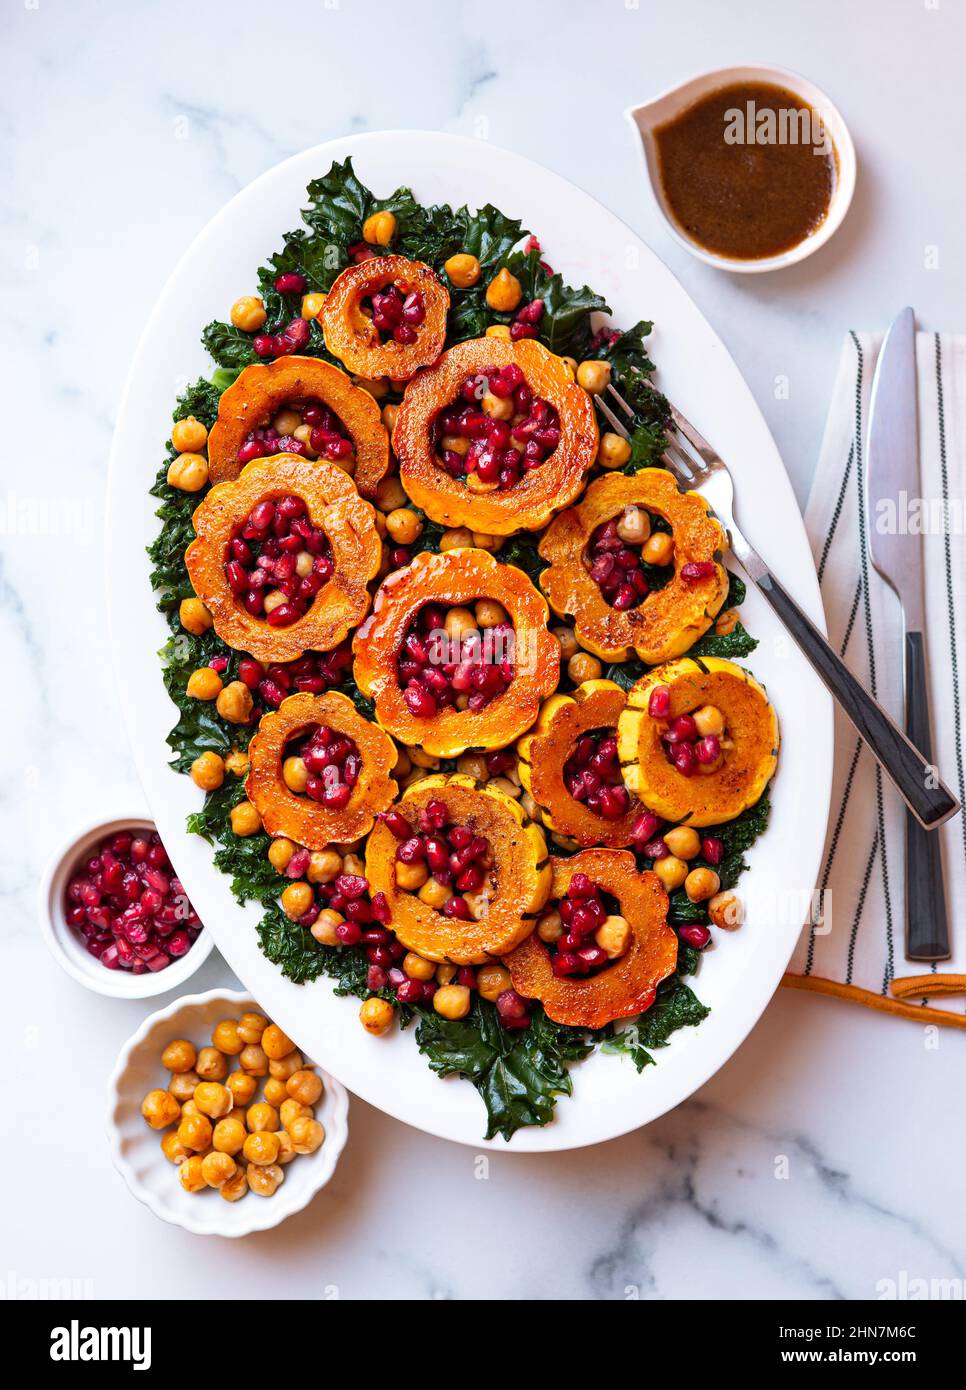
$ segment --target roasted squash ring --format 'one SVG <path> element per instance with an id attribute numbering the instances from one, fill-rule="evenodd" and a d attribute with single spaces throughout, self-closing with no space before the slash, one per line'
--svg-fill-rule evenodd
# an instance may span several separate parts
<path id="1" fill-rule="evenodd" d="M 668 897 L 654 872 L 638 872 L 633 854 L 623 850 L 587 849 L 567 858 L 552 858 L 553 877 L 550 898 L 564 897 L 574 873 L 584 873 L 619 902 L 621 913 L 631 926 L 631 945 L 622 957 L 590 977 L 555 977 L 549 952 L 535 932 L 506 958 L 514 989 L 524 997 L 538 999 L 553 1022 L 575 1027 L 597 1029 L 617 1019 L 636 1016 L 652 1006 L 657 985 L 676 970 L 678 941 L 667 921 Z"/>
<path id="2" fill-rule="evenodd" d="M 320 400 L 338 416 L 353 443 L 356 457 L 353 480 L 361 496 L 372 496 L 389 468 L 389 444 L 378 406 L 370 393 L 353 385 L 346 373 L 321 359 L 294 355 L 246 368 L 220 398 L 218 418 L 208 437 L 209 478 L 214 484 L 235 479 L 241 473 L 237 452 L 252 429 L 268 424 L 278 411 L 292 400 L 306 397 Z"/>
<path id="3" fill-rule="evenodd" d="M 445 340 L 450 299 L 448 289 L 428 265 L 399 256 L 383 256 L 370 258 L 345 270 L 338 276 L 327 295 L 319 317 L 326 346 L 352 373 L 368 379 L 387 377 L 394 381 L 408 380 L 419 368 L 435 361 L 442 349 Z M 425 315 L 413 344 L 403 344 L 392 338 L 381 341 L 379 333 L 361 307 L 364 300 L 390 284 L 396 284 L 404 294 L 416 291 L 422 295 Z"/>
<path id="4" fill-rule="evenodd" d="M 682 493 L 670 471 L 652 468 L 628 476 L 616 474 L 600 478 L 591 484 L 579 505 L 556 517 L 541 540 L 538 553 L 550 563 L 539 581 L 556 613 L 574 617 L 577 637 L 583 646 L 609 661 L 625 661 L 633 651 L 648 665 L 682 654 L 710 627 L 728 595 L 728 574 L 715 557 L 727 544 L 720 523 L 708 513 L 707 502 L 697 493 Z M 619 612 L 605 601 L 595 580 L 591 578 L 586 553 L 594 531 L 633 504 L 665 518 L 671 527 L 674 540 L 674 575 L 664 587 L 649 594 L 637 607 Z M 685 563 L 714 562 L 714 573 L 691 582 L 680 576 Z"/>
<path id="5" fill-rule="evenodd" d="M 532 339 L 512 341 L 487 337 L 463 342 L 445 352 L 435 366 L 422 373 L 407 386 L 393 432 L 393 446 L 400 462 L 400 479 L 411 500 L 439 524 L 502 536 L 544 527 L 556 511 L 569 505 L 582 489 L 585 475 L 595 461 L 599 436 L 591 398 L 575 382 L 569 365 Z M 521 368 L 532 391 L 558 410 L 561 433 L 560 442 L 541 464 L 507 489 L 478 495 L 445 471 L 436 456 L 434 436 L 435 417 L 452 403 L 466 377 L 513 363 Z"/>
<path id="6" fill-rule="evenodd" d="M 454 757 L 468 749 L 496 749 L 505 747 L 534 723 L 541 701 L 558 686 L 560 649 L 547 627 L 548 605 L 521 569 L 499 563 L 490 553 L 474 548 L 459 548 L 442 554 L 422 552 L 407 566 L 389 575 L 375 595 L 371 614 L 353 638 L 355 679 L 361 691 L 374 700 L 377 721 L 400 741 L 437 756 Z M 415 717 L 407 706 L 397 673 L 398 658 L 409 626 L 425 603 L 471 605 L 481 598 L 495 599 L 505 608 L 515 630 L 516 671 L 510 685 L 479 711 L 445 709 L 430 717 Z"/>
<path id="7" fill-rule="evenodd" d="M 216 633 L 229 645 L 265 661 L 282 662 L 298 658 L 307 650 L 327 651 L 339 644 L 364 616 L 369 606 L 368 584 L 380 567 L 383 552 L 372 505 L 361 499 L 349 475 L 334 464 L 309 460 L 293 454 L 283 454 L 250 462 L 236 480 L 215 485 L 194 512 L 195 540 L 187 547 L 186 564 L 196 592 L 210 612 Z M 288 627 L 272 627 L 267 621 L 250 615 L 231 592 L 224 571 L 231 540 L 257 503 L 290 494 L 303 498 L 311 524 L 325 531 L 336 568 L 305 613 Z"/>
<path id="8" fill-rule="evenodd" d="M 551 871 L 543 830 L 528 820 L 518 802 L 497 788 L 478 784 L 470 777 L 457 774 L 428 776 L 407 789 L 397 808 L 412 820 L 431 800 L 441 799 L 449 806 L 452 823 L 465 825 L 488 840 L 494 860 L 489 874 L 492 893 L 486 914 L 479 921 L 463 921 L 445 916 L 411 892 L 398 888 L 395 875 L 396 850 L 399 842 L 383 823 L 376 824 L 367 842 L 366 873 L 373 892 L 384 892 L 389 902 L 392 928 L 400 943 L 430 960 L 461 965 L 477 964 L 512 950 L 530 933 L 550 891 Z"/>
<path id="9" fill-rule="evenodd" d="M 250 769 L 245 783 L 248 797 L 258 811 L 265 831 L 272 836 L 282 835 L 309 849 L 320 850 L 333 843 L 346 845 L 368 834 L 378 813 L 388 808 L 398 794 L 398 785 L 389 775 L 399 756 L 394 743 L 383 731 L 364 718 L 346 696 L 333 690 L 320 695 L 301 693 L 287 697 L 277 710 L 263 716 L 249 746 Z M 284 781 L 282 769 L 288 743 L 319 725 L 326 725 L 356 741 L 363 764 L 346 807 L 337 811 L 290 790 Z"/>
<path id="10" fill-rule="evenodd" d="M 556 833 L 573 838 L 581 845 L 605 845 L 616 848 L 630 845 L 632 828 L 642 809 L 633 797 L 626 813 L 620 819 L 608 820 L 572 796 L 564 780 L 565 765 L 581 735 L 595 729 L 616 727 L 626 703 L 626 692 L 613 681 L 595 680 L 582 683 L 570 694 L 554 694 L 544 703 L 535 726 L 517 742 L 518 766 L 521 782 L 540 808 L 545 826 Z"/>
<path id="11" fill-rule="evenodd" d="M 625 782 L 648 808 L 665 820 L 701 828 L 730 821 L 759 800 L 778 763 L 779 733 L 777 716 L 762 686 L 742 667 L 721 658 L 681 659 L 650 671 L 629 691 L 628 704 L 618 723 L 618 752 Z M 685 777 L 668 759 L 660 736 L 670 720 L 705 705 L 715 706 L 724 716 L 728 738 L 733 742 L 716 771 Z M 652 718 L 647 711 L 652 690 L 665 684 L 670 690 L 670 708 L 666 718 Z"/>

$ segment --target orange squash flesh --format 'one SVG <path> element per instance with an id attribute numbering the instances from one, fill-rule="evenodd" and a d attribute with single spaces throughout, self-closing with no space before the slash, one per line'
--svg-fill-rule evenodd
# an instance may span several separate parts
<path id="1" fill-rule="evenodd" d="M 518 802 L 499 789 L 488 785 L 480 786 L 470 777 L 458 774 L 429 776 L 409 787 L 397 807 L 415 826 L 419 811 L 432 800 L 443 799 L 450 811 L 450 823 L 466 825 L 489 841 L 492 857 L 488 910 L 480 920 L 463 921 L 445 916 L 411 892 L 397 887 L 395 875 L 396 853 L 399 841 L 383 823 L 376 823 L 366 847 L 366 874 L 373 892 L 384 892 L 389 903 L 392 930 L 405 947 L 432 961 L 462 965 L 477 964 L 510 951 L 533 930 L 535 920 L 550 891 L 551 874 L 545 838 L 540 828 L 528 820 Z"/>
<path id="2" fill-rule="evenodd" d="M 377 721 L 399 740 L 438 756 L 454 757 L 469 748 L 496 749 L 507 746 L 535 720 L 542 699 L 556 688 L 559 677 L 560 648 L 547 627 L 547 604 L 521 569 L 500 563 L 486 551 L 466 547 L 439 554 L 423 553 L 384 580 L 374 599 L 371 614 L 353 638 L 354 674 L 360 691 L 374 700 Z M 408 628 L 426 603 L 471 607 L 480 597 L 494 599 L 505 608 L 515 630 L 516 671 L 509 687 L 479 711 L 443 709 L 430 719 L 413 715 L 407 707 L 397 672 L 398 659 Z"/>
<path id="3" fill-rule="evenodd" d="M 361 620 L 369 607 L 368 583 L 376 574 L 382 561 L 382 544 L 376 528 L 374 507 L 360 497 L 350 477 L 334 464 L 283 454 L 250 462 L 236 480 L 214 486 L 194 512 L 195 539 L 186 551 L 186 563 L 195 591 L 211 613 L 214 628 L 225 643 L 264 661 L 283 662 L 299 658 L 306 650 L 327 651 L 338 645 Z M 288 627 L 272 627 L 266 620 L 251 616 L 231 592 L 224 571 L 231 541 L 258 501 L 276 499 L 291 493 L 304 499 L 311 524 L 325 531 L 336 568 L 305 613 Z"/>
<path id="4" fill-rule="evenodd" d="M 309 849 L 318 851 L 332 844 L 348 844 L 368 834 L 378 813 L 389 808 L 399 791 L 390 774 L 399 753 L 388 735 L 360 715 L 350 699 L 337 691 L 329 691 L 321 695 L 300 692 L 285 699 L 277 710 L 263 716 L 249 746 L 250 769 L 246 781 L 246 794 L 258 811 L 265 831 L 272 836 L 284 836 Z M 356 741 L 363 766 L 346 807 L 337 811 L 289 789 L 281 773 L 288 744 L 319 725 L 326 725 Z"/>
<path id="5" fill-rule="evenodd" d="M 376 256 L 349 267 L 338 276 L 327 295 L 319 317 L 327 349 L 354 374 L 370 379 L 387 377 L 394 381 L 407 380 L 421 367 L 433 362 L 439 355 L 445 341 L 450 292 L 429 266 L 400 256 Z M 417 336 L 413 344 L 402 344 L 389 337 L 380 342 L 380 333 L 362 310 L 363 301 L 391 284 L 397 285 L 404 295 L 416 291 L 422 295 L 425 317 L 416 330 Z"/>
<path id="6" fill-rule="evenodd" d="M 684 653 L 711 625 L 728 596 L 728 574 L 715 557 L 727 542 L 718 520 L 709 515 L 706 501 L 696 493 L 681 493 L 672 474 L 664 469 L 645 469 L 631 475 L 612 474 L 593 481 L 579 504 L 555 518 L 539 543 L 539 554 L 550 563 L 541 576 L 541 585 L 556 613 L 574 617 L 576 634 L 582 645 L 607 661 L 624 661 L 634 652 L 650 665 Z M 586 550 L 597 527 L 621 514 L 627 506 L 638 506 L 667 519 L 674 537 L 674 575 L 664 587 L 649 594 L 638 607 L 621 611 L 609 606 L 592 576 Z M 714 574 L 696 581 L 687 581 L 680 576 L 685 563 L 715 561 Z"/>
<path id="7" fill-rule="evenodd" d="M 631 830 L 642 808 L 632 796 L 627 813 L 615 820 L 607 820 L 571 795 L 564 780 L 564 768 L 580 737 L 592 730 L 617 727 L 618 718 L 626 706 L 626 693 L 614 681 L 598 680 L 582 683 L 570 694 L 554 694 L 545 702 L 535 726 L 517 742 L 518 767 L 522 783 L 541 809 L 545 825 L 554 832 L 573 838 L 581 845 L 603 844 L 616 849 L 631 844 Z"/>
<path id="8" fill-rule="evenodd" d="M 651 1007 L 658 984 L 674 972 L 677 962 L 678 940 L 667 921 L 668 897 L 654 872 L 638 872 L 633 855 L 625 850 L 587 849 L 567 858 L 552 858 L 553 877 L 550 899 L 565 897 L 572 875 L 583 872 L 617 901 L 631 928 L 631 943 L 624 955 L 592 976 L 560 978 L 553 974 L 549 950 L 534 932 L 506 958 L 514 989 L 525 998 L 538 999 L 552 1021 L 570 1026 L 597 1029 L 617 1019 L 632 1017 Z"/>
<path id="9" fill-rule="evenodd" d="M 319 399 L 338 416 L 354 445 L 356 461 L 352 476 L 359 494 L 371 497 L 389 469 L 389 443 L 377 403 L 369 393 L 353 385 L 346 373 L 319 358 L 292 355 L 246 368 L 220 398 L 218 418 L 208 437 L 209 478 L 214 484 L 235 479 L 241 473 L 237 452 L 251 430 L 267 425 L 288 402 L 303 398 Z"/>
<path id="10" fill-rule="evenodd" d="M 393 447 L 399 459 L 401 483 L 412 501 L 437 522 L 448 527 L 466 526 L 474 531 L 504 536 L 523 530 L 540 529 L 560 508 L 568 506 L 582 489 L 586 473 L 595 461 L 599 436 L 591 398 L 575 382 L 570 367 L 535 340 L 525 339 L 515 342 L 487 337 L 463 342 L 445 352 L 435 366 L 419 374 L 407 386 L 393 432 Z M 436 417 L 455 400 L 465 378 L 516 362 L 534 393 L 556 408 L 561 428 L 560 443 L 539 467 L 523 474 L 519 482 L 507 489 L 478 494 L 447 473 L 436 456 L 433 434 Z"/>
<path id="11" fill-rule="evenodd" d="M 665 820 L 698 828 L 727 822 L 758 801 L 777 766 L 779 735 L 777 716 L 764 690 L 744 668 L 721 658 L 684 658 L 649 671 L 629 692 L 627 707 L 618 721 L 618 753 L 625 782 L 648 808 Z M 725 716 L 726 736 L 734 746 L 725 752 L 720 766 L 713 772 L 685 777 L 668 760 L 660 735 L 672 719 L 706 705 L 713 705 Z M 665 719 L 652 718 L 647 711 L 652 690 L 662 684 L 670 689 L 670 713 Z"/>

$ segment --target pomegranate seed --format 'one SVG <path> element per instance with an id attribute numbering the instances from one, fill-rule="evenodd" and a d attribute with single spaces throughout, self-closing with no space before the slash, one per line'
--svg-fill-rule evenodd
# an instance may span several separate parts
<path id="1" fill-rule="evenodd" d="M 680 927 L 678 933 L 680 939 L 693 948 L 700 950 L 707 946 L 711 939 L 711 933 L 705 925 L 693 924 Z"/>
<path id="2" fill-rule="evenodd" d="M 653 688 L 649 696 L 648 713 L 651 718 L 665 718 L 669 714 L 670 706 L 670 688 L 666 685 L 658 685 Z"/>
<path id="3" fill-rule="evenodd" d="M 712 561 L 704 561 L 700 562 L 689 562 L 681 567 L 680 576 L 685 582 L 693 583 L 712 576 L 716 573 L 717 565 Z"/>
<path id="4" fill-rule="evenodd" d="M 275 281 L 275 290 L 281 294 L 300 294 L 305 291 L 307 283 L 303 275 L 293 272 L 280 274 Z"/>
<path id="5" fill-rule="evenodd" d="M 714 866 L 720 865 L 723 859 L 724 851 L 723 843 L 719 837 L 707 836 L 702 839 L 701 851 L 703 858 L 710 864 Z"/>

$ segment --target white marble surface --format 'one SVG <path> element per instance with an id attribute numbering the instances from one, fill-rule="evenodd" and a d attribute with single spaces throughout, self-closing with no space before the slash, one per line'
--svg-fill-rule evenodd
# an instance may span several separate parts
<path id="1" fill-rule="evenodd" d="M 112 421 L 133 344 L 180 250 L 234 191 L 288 153 L 347 131 L 409 126 L 482 134 L 567 174 L 620 212 L 678 272 L 743 366 L 777 437 L 801 499 L 806 495 L 841 337 L 847 326 L 880 327 L 903 302 L 915 303 L 924 327 L 966 331 L 961 163 L 966 127 L 960 73 L 966 18 L 959 0 L 815 0 L 805 8 L 759 0 L 642 2 L 443 4 L 443 0 L 190 3 L 69 4 L 67 0 L 9 0 L 0 19 L 0 124 L 3 130 L 3 366 L 8 442 L 27 446 L 5 464 L 0 598 L 6 736 L 2 793 L 4 1023 L 15 1124 L 25 1142 L 0 1183 L 0 1275 L 89 1279 L 97 1295 L 575 1298 L 672 1297 L 869 1297 L 881 1279 L 966 1275 L 964 1037 L 947 1031 L 934 1047 L 920 1027 L 803 995 L 778 997 L 738 1056 L 689 1103 L 644 1131 L 593 1150 L 537 1159 L 494 1155 L 482 1180 L 472 1151 L 431 1140 L 354 1102 L 350 1143 L 334 1183 L 299 1220 L 240 1244 L 197 1240 L 162 1225 L 130 1199 L 109 1163 L 102 1131 L 105 1079 L 119 1046 L 150 1006 L 100 1000 L 77 987 L 46 957 L 35 927 L 35 886 L 51 844 L 111 796 L 138 797 L 113 695 L 103 613 L 101 550 L 104 475 Z M 701 68 L 751 60 L 780 63 L 807 73 L 841 105 L 858 147 L 860 186 L 847 224 L 826 250 L 794 270 L 766 277 L 725 277 L 695 262 L 669 240 L 642 186 L 621 109 Z M 198 977 L 203 986 L 227 979 L 216 957 Z M 788 378 L 788 399 L 776 399 L 776 378 Z"/>

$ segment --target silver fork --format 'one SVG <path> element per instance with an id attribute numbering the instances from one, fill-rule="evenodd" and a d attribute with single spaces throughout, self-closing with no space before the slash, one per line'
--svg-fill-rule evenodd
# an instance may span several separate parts
<path id="1" fill-rule="evenodd" d="M 729 537 L 730 549 L 750 580 L 757 586 L 895 786 L 917 820 L 928 830 L 937 827 L 960 810 L 960 803 L 938 777 L 938 773 L 879 704 L 865 690 L 817 628 L 773 574 L 741 532 L 735 520 L 733 479 L 726 465 L 696 429 L 672 405 L 664 461 L 682 487 L 702 494 Z M 631 433 L 602 394 L 595 396 L 596 405 L 613 430 L 629 441 Z M 611 384 L 606 392 L 633 425 L 634 411 Z"/>

